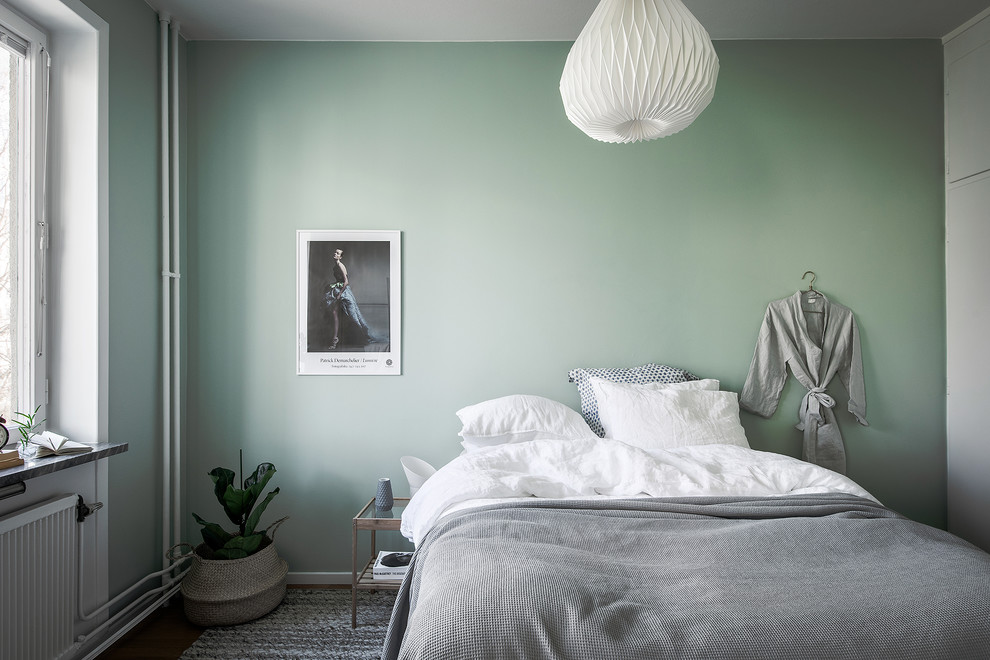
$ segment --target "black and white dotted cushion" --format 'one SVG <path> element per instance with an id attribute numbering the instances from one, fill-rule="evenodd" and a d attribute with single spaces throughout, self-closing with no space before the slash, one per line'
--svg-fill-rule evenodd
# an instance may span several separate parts
<path id="1" fill-rule="evenodd" d="M 628 368 L 594 368 L 590 369 L 580 368 L 568 371 L 569 381 L 576 383 L 580 397 L 582 414 L 590 428 L 600 437 L 604 437 L 605 433 L 599 418 L 596 398 L 589 379 L 595 377 L 617 383 L 641 384 L 654 382 L 667 383 L 678 383 L 697 380 L 696 376 L 682 369 L 666 365 L 650 363 L 638 367 Z"/>

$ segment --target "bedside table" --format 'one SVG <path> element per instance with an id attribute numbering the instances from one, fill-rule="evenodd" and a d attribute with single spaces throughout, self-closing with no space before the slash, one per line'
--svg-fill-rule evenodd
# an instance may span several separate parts
<path id="1" fill-rule="evenodd" d="M 376 510 L 373 497 L 353 519 L 352 526 L 352 628 L 356 628 L 357 593 L 358 589 L 371 590 L 398 590 L 401 580 L 374 580 L 372 576 L 374 562 L 377 556 L 376 545 L 376 530 L 400 531 L 401 515 L 410 498 L 406 497 L 395 497 L 392 509 L 388 513 L 393 517 L 375 517 L 383 513 Z M 371 558 L 358 573 L 357 542 L 359 531 L 371 531 Z"/>

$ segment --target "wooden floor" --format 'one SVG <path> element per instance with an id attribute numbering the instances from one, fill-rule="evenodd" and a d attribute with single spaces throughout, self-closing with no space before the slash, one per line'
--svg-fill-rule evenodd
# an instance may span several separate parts
<path id="1" fill-rule="evenodd" d="M 169 604 L 156 610 L 112 646 L 98 656 L 98 660 L 134 660 L 138 658 L 145 660 L 178 660 L 184 651 L 199 637 L 204 629 L 188 623 L 183 613 L 181 597 L 176 595 Z"/>
<path id="2" fill-rule="evenodd" d="M 183 613 L 181 598 L 176 596 L 169 605 L 158 609 L 108 649 L 99 655 L 97 660 L 178 660 L 184 651 L 195 642 L 204 629 L 189 623 Z M 292 585 L 288 588 L 321 588 L 314 585 Z M 350 588 L 350 585 L 332 585 L 327 588 Z"/>

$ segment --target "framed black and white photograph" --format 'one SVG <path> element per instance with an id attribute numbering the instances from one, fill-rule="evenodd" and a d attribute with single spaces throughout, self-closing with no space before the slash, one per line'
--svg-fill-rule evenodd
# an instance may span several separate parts
<path id="1" fill-rule="evenodd" d="M 400 231 L 380 230 L 347 231 L 341 230 L 298 230 L 297 235 L 297 375 L 401 375 L 401 278 Z"/>

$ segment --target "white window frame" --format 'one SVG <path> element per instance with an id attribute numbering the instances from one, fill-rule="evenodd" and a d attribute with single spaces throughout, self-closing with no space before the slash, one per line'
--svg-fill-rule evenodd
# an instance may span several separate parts
<path id="1" fill-rule="evenodd" d="M 48 35 L 39 28 L 0 4 L 0 24 L 27 44 L 19 112 L 22 123 L 18 190 L 17 247 L 17 328 L 16 351 L 17 384 L 13 411 L 1 411 L 12 427 L 17 419 L 14 412 L 33 413 L 38 406 L 37 419 L 44 420 L 47 416 L 47 349 L 45 342 L 47 327 L 44 301 L 47 294 L 44 290 L 47 279 L 47 226 L 45 178 L 47 140 L 46 133 L 47 99 Z"/>
<path id="2" fill-rule="evenodd" d="M 8 7 L 47 33 L 51 64 L 49 111 L 48 178 L 48 264 L 45 354 L 48 382 L 47 427 L 72 439 L 88 443 L 108 442 L 109 322 L 109 118 L 109 25 L 81 0 L 0 0 L 0 5 Z"/>
<path id="3" fill-rule="evenodd" d="M 0 0 L 0 7 L 8 8 L 48 34 L 48 50 L 52 55 L 50 86 L 47 190 L 48 264 L 45 357 L 50 386 L 45 414 L 48 428 L 86 444 L 109 442 L 109 71 L 109 24 L 81 0 Z M 26 494 L 0 502 L 0 511 L 13 509 L 35 498 L 76 491 L 90 501 L 110 502 L 108 460 L 100 460 L 34 479 Z M 109 521 L 104 513 L 92 516 L 80 527 L 83 563 L 80 602 L 83 611 L 92 611 L 109 599 Z M 101 624 L 104 614 L 89 621 L 75 620 L 74 633 L 88 634 Z"/>

